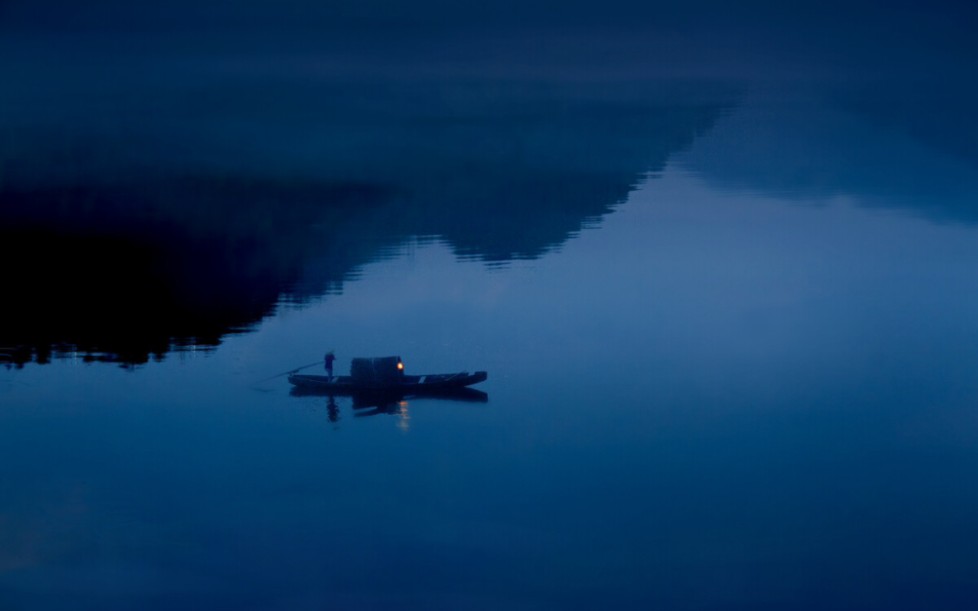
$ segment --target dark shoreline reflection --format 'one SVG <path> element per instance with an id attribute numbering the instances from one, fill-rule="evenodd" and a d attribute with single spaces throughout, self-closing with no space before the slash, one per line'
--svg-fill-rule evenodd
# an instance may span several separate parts
<path id="1" fill-rule="evenodd" d="M 496 264 L 542 256 L 613 210 L 647 175 L 661 170 L 672 154 L 687 148 L 736 101 L 732 87 L 689 83 L 593 87 L 519 84 L 324 84 L 275 82 L 216 86 L 203 96 L 199 90 L 138 93 L 122 109 L 133 116 L 157 104 L 155 121 L 120 141 L 117 128 L 129 126 L 125 117 L 114 123 L 97 103 L 82 104 L 67 131 L 56 136 L 42 115 L 34 124 L 4 125 L 8 143 L 0 160 L 0 259 L 6 263 L 7 298 L 0 303 L 0 343 L 7 361 L 20 365 L 80 352 L 89 360 L 139 364 L 188 346 L 214 347 L 229 333 L 244 331 L 273 312 L 281 300 L 297 303 L 342 289 L 364 264 L 381 259 L 410 239 L 441 239 L 460 257 Z M 258 137 L 261 143 L 248 149 L 241 143 Z"/>
<path id="2" fill-rule="evenodd" d="M 185 346 L 215 347 L 226 333 L 243 330 L 271 312 L 279 296 L 279 288 L 294 280 L 302 251 L 276 247 L 298 238 L 304 224 L 329 218 L 340 226 L 352 207 L 368 207 L 386 195 L 381 188 L 353 185 L 308 187 L 301 191 L 278 188 L 274 195 L 278 207 L 241 197 L 246 190 L 260 193 L 259 185 L 226 184 L 220 189 L 189 185 L 179 191 L 170 183 L 168 195 L 154 198 L 160 191 L 155 184 L 145 183 L 129 187 L 2 190 L 5 225 L 0 231 L 0 260 L 9 262 L 5 276 L 11 291 L 0 307 L 0 345 L 20 347 L 12 360 L 20 364 L 33 357 L 40 363 L 65 352 L 80 352 L 92 359 L 134 364 L 146 362 L 151 355 L 161 359 L 168 350 Z M 166 197 L 185 202 L 184 207 L 167 208 Z M 350 268 L 354 261 L 337 262 Z"/>

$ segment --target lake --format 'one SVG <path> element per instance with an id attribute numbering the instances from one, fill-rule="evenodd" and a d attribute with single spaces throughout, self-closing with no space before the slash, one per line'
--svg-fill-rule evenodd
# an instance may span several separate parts
<path id="1" fill-rule="evenodd" d="M 118 83 L 81 58 L 82 78 L 25 71 L 3 98 L 0 252 L 6 269 L 0 329 L 0 606 L 6 609 L 918 609 L 961 609 L 978 600 L 978 317 L 978 151 L 968 78 L 801 79 L 688 77 L 603 79 L 273 74 L 254 64 L 155 69 Z M 328 349 L 344 374 L 352 357 L 400 355 L 409 374 L 486 370 L 485 402 L 421 396 L 365 407 L 348 397 L 294 396 L 284 373 L 302 366 L 317 374 Z"/>

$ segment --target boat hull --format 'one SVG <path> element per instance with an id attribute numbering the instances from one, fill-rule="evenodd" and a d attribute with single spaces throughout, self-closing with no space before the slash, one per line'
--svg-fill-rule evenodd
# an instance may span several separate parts
<path id="1" fill-rule="evenodd" d="M 409 395 L 439 394 L 459 390 L 487 379 L 487 372 L 480 371 L 472 373 L 464 372 L 449 374 L 436 374 L 415 376 L 405 375 L 396 383 L 382 385 L 358 383 L 350 376 L 334 376 L 291 374 L 288 379 L 295 389 L 307 393 L 345 395 L 382 392 Z"/>

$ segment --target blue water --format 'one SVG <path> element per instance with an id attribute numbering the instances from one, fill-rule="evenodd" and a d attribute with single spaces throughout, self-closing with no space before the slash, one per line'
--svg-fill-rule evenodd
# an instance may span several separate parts
<path id="1" fill-rule="evenodd" d="M 939 75 L 812 78 L 750 73 L 575 78 L 351 75 L 299 62 L 158 64 L 129 82 L 95 76 L 101 64 L 79 57 L 75 72 L 56 68 L 58 50 L 18 61 L 5 46 L 1 66 L 20 83 L 0 98 L 0 255 L 7 269 L 0 326 L 0 609 L 965 609 L 978 602 L 978 265 L 978 160 L 972 77 L 949 66 Z M 318 360 L 333 349 L 342 373 L 356 356 L 401 355 L 409 374 L 488 370 L 487 402 L 411 397 L 376 408 L 355 406 L 350 397 L 292 396 L 284 372 Z"/>

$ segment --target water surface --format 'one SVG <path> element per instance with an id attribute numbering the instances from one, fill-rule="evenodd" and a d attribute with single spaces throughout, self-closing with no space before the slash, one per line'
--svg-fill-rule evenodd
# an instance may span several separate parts
<path id="1" fill-rule="evenodd" d="M 977 451 L 978 349 L 978 159 L 969 145 L 968 80 L 942 80 L 925 95 L 907 79 L 867 84 L 645 79 L 596 84 L 517 80 L 341 81 L 238 75 L 214 85 L 161 80 L 117 98 L 111 86 L 83 87 L 93 98 L 36 108 L 39 83 L 6 96 L 7 116 L 0 205 L 7 283 L 0 322 L 5 368 L 0 370 L 0 606 L 12 609 L 244 608 L 267 609 L 569 609 L 962 608 L 978 599 Z M 379 409 L 357 409 L 350 398 L 293 397 L 281 373 L 319 359 L 327 348 L 337 351 L 339 370 L 354 356 L 400 354 L 412 373 L 488 369 L 485 404 L 412 397 Z M 128 122 L 156 107 L 154 122 Z"/>

